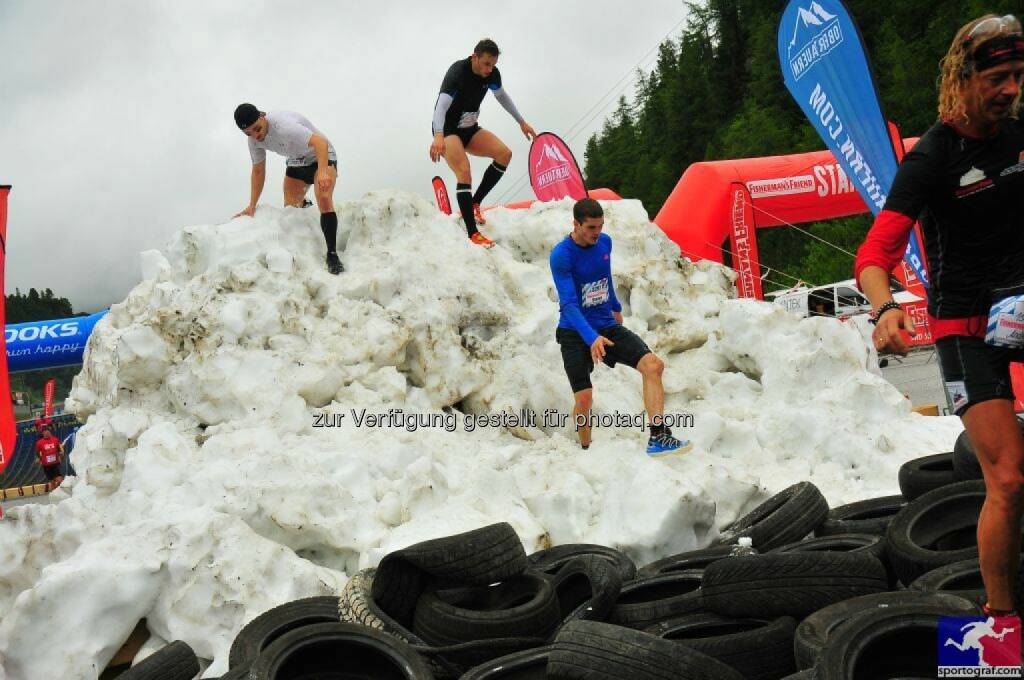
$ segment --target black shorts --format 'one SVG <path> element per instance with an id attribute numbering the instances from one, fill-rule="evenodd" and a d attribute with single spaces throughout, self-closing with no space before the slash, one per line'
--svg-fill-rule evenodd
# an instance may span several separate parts
<path id="1" fill-rule="evenodd" d="M 1012 401 L 1014 397 L 1008 363 L 1024 361 L 1024 349 L 1009 349 L 988 345 L 982 338 L 962 336 L 947 336 L 936 341 L 936 346 L 950 403 L 956 415 L 961 416 L 971 405 L 995 399 L 1004 399 Z"/>
<path id="2" fill-rule="evenodd" d="M 564 367 L 573 392 L 578 392 L 592 387 L 590 375 L 594 368 L 590 348 L 576 330 L 558 327 L 556 331 L 556 340 L 560 346 Z M 613 368 L 618 362 L 636 368 L 640 360 L 651 351 L 642 339 L 624 326 L 616 325 L 599 330 L 599 334 L 612 341 L 614 345 L 606 347 L 606 352 L 603 363 Z"/>
<path id="3" fill-rule="evenodd" d="M 315 179 L 315 175 L 318 169 L 318 163 L 314 161 L 311 165 L 301 166 L 287 166 L 285 176 L 300 180 L 308 185 L 312 185 Z M 337 160 L 329 160 L 328 165 L 330 166 L 337 167 Z"/>
<path id="4" fill-rule="evenodd" d="M 44 473 L 46 476 L 47 480 L 51 481 L 55 480 L 59 476 L 61 476 L 61 468 L 60 464 L 55 464 L 57 465 L 42 466 Z"/>
<path id="5" fill-rule="evenodd" d="M 468 146 L 473 136 L 482 129 L 478 124 L 474 124 L 472 127 L 466 128 L 445 129 L 443 133 L 445 137 L 455 135 L 459 137 L 464 147 Z"/>

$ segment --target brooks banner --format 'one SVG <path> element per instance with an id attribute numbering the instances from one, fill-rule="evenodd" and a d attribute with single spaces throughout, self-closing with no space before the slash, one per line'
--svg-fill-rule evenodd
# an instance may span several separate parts
<path id="1" fill-rule="evenodd" d="M 5 338 L 7 361 L 7 371 L 11 373 L 81 364 L 88 339 L 95 325 L 108 311 L 104 310 L 88 316 L 5 325 Z"/>
<path id="2" fill-rule="evenodd" d="M 790 92 L 853 183 L 868 208 L 876 215 L 883 207 L 898 166 L 896 153 L 880 106 L 874 81 L 858 29 L 841 0 L 791 0 L 781 19 L 778 36 L 778 51 L 785 83 Z M 915 234 L 911 239 L 906 258 L 918 278 L 927 286 L 927 273 L 919 255 L 921 251 Z"/>
<path id="3" fill-rule="evenodd" d="M 0 472 L 2 472 L 9 462 L 15 448 L 16 428 L 11 399 L 7 366 L 3 365 L 0 369 Z M 5 312 L 3 302 L 6 298 L 3 284 L 6 252 L 7 230 L 6 226 L 7 210 L 7 200 L 11 187 L 6 185 L 0 185 L 0 325 L 4 322 Z"/>
<path id="4" fill-rule="evenodd" d="M 588 196 L 587 189 L 581 172 L 574 156 L 568 146 L 556 134 L 545 132 L 536 136 L 531 145 L 529 156 L 529 172 L 531 185 L 538 200 L 543 201 L 557 200 L 568 197 L 578 200 Z"/>

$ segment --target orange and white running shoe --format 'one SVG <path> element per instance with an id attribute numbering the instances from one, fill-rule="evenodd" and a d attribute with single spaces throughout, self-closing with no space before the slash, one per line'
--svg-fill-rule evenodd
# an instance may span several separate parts
<path id="1" fill-rule="evenodd" d="M 474 203 L 473 208 L 475 220 L 478 225 L 486 225 L 486 220 L 483 216 L 480 204 L 478 203 Z"/>
<path id="2" fill-rule="evenodd" d="M 480 232 L 476 232 L 469 238 L 475 245 L 480 245 L 486 248 L 490 248 L 495 245 L 493 241 L 486 237 Z"/>

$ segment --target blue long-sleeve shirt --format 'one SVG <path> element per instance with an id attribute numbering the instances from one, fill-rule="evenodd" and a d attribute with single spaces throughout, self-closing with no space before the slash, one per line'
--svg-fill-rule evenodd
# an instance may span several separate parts
<path id="1" fill-rule="evenodd" d="M 550 255 L 550 266 L 558 294 L 560 307 L 559 327 L 576 330 L 589 346 L 597 339 L 600 330 L 617 324 L 612 312 L 621 312 L 621 305 L 615 295 L 610 264 L 612 241 L 608 235 L 602 233 L 594 246 L 581 247 L 568 236 L 555 246 Z"/>

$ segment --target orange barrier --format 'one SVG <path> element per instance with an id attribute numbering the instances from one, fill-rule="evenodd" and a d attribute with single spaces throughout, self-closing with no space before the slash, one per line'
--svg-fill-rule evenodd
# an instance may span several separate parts
<path id="1" fill-rule="evenodd" d="M 590 198 L 597 200 L 620 200 L 623 198 L 612 190 L 605 188 L 592 189 L 588 193 Z M 513 209 L 523 209 L 528 208 L 538 201 L 532 199 L 503 205 L 502 207 Z M 490 206 L 494 208 L 499 206 Z"/>

